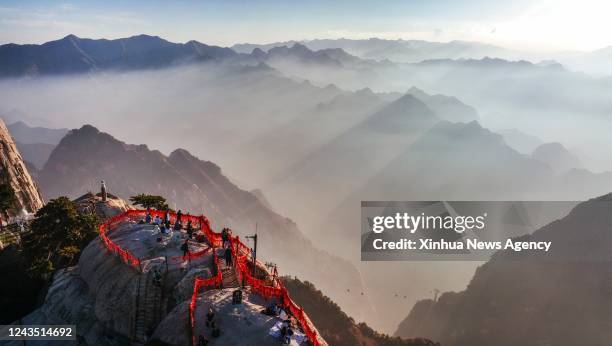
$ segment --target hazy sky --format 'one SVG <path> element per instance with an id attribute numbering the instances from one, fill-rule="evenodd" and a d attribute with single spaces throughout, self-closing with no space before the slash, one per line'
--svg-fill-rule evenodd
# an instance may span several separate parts
<path id="1" fill-rule="evenodd" d="M 173 41 L 185 41 L 194 39 L 207 43 L 222 45 L 247 42 L 261 43 L 293 39 L 332 38 L 362 38 L 377 37 L 395 39 L 423 39 L 436 41 L 469 40 L 488 42 L 508 47 L 535 50 L 590 50 L 612 45 L 612 22 L 609 18 L 612 8 L 612 2 L 604 0 L 529 0 L 498 1 L 486 0 L 397 0 L 375 1 L 315 0 L 311 1 L 261 0 L 176 1 L 164 0 L 132 0 L 128 1 L 92 0 L 71 1 L 5 0 L 0 3 L 0 43 L 39 43 L 59 38 L 71 33 L 81 37 L 102 38 L 117 38 L 143 33 L 161 36 Z"/>

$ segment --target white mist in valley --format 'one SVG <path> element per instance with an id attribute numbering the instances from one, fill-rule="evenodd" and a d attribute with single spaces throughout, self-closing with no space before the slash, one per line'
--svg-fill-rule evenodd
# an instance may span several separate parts
<path id="1" fill-rule="evenodd" d="M 478 263 L 363 263 L 359 261 L 359 201 L 364 200 L 507 200 L 584 199 L 612 190 L 612 173 L 592 173 L 612 169 L 608 153 L 612 142 L 606 132 L 610 127 L 612 80 L 573 72 L 556 65 L 541 66 L 525 62 L 508 62 L 494 59 L 474 60 L 444 60 L 405 64 L 359 59 L 336 52 L 337 64 L 326 58 L 308 62 L 290 57 L 269 56 L 265 63 L 253 62 L 246 64 L 212 63 L 137 72 L 109 72 L 70 76 L 0 81 L 0 109 L 16 109 L 28 115 L 31 125 L 76 128 L 88 123 L 129 143 L 145 144 L 166 154 L 177 148 L 184 148 L 204 160 L 213 161 L 243 189 L 261 188 L 275 210 L 295 220 L 316 246 L 350 260 L 361 270 L 368 296 L 379 314 L 359 317 L 378 329 L 391 333 L 418 299 L 433 296 L 433 290 L 464 290 Z M 560 142 L 583 162 L 580 170 L 555 171 L 549 163 L 510 146 L 511 141 L 494 132 L 498 129 L 515 129 L 520 133 L 533 135 L 543 142 Z M 413 85 L 421 89 L 404 96 Z"/>

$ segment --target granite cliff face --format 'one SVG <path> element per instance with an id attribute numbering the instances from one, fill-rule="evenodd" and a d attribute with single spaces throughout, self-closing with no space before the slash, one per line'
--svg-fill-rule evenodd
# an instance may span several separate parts
<path id="1" fill-rule="evenodd" d="M 16 199 L 12 207 L 8 212 L 9 216 L 15 216 L 24 209 L 31 214 L 43 206 L 43 201 L 42 196 L 37 186 L 28 171 L 17 148 L 15 143 L 3 121 L 0 119 L 0 164 L 2 184 L 7 184 L 14 190 Z"/>

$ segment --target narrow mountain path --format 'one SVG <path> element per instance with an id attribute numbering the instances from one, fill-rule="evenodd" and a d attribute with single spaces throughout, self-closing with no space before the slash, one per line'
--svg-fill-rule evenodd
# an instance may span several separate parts
<path id="1" fill-rule="evenodd" d="M 139 275 L 139 281 L 137 287 L 137 305 L 134 326 L 133 336 L 136 343 L 144 343 L 149 335 L 156 328 L 162 317 L 162 282 L 155 282 L 154 274 L 154 270 L 149 270 Z"/>
<path id="2" fill-rule="evenodd" d="M 217 254 L 220 260 L 220 266 L 222 273 L 222 281 L 223 279 L 222 286 L 224 288 L 236 288 L 240 287 L 240 283 L 239 283 L 235 268 L 234 266 L 228 266 L 225 260 L 224 254 L 225 250 L 220 248 Z"/>

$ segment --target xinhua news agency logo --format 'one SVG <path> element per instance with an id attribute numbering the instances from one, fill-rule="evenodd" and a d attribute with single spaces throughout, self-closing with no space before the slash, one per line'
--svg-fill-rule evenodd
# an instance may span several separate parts
<path id="1" fill-rule="evenodd" d="M 362 202 L 361 243 L 362 260 L 486 260 L 497 251 L 508 250 L 515 252 L 527 251 L 548 252 L 552 246 L 552 241 L 528 241 L 521 238 L 532 233 L 537 227 L 541 227 L 544 221 L 563 217 L 577 202 L 552 203 L 548 202 L 492 202 L 458 201 L 449 202 L 439 201 L 382 202 Z"/>

